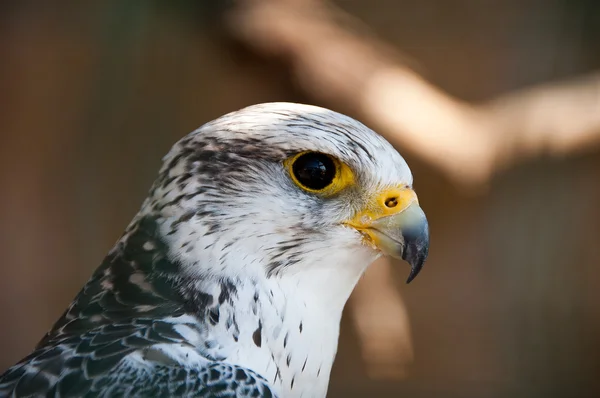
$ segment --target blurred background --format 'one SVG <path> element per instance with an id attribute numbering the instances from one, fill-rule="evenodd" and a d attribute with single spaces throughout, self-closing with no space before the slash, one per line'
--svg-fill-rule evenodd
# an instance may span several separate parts
<path id="1" fill-rule="evenodd" d="M 405 286 L 407 264 L 381 262 L 370 268 L 347 306 L 329 392 L 330 397 L 372 396 L 447 397 L 596 397 L 600 392 L 600 75 L 600 3 L 593 0 L 344 0 L 328 3 L 319 0 L 273 1 L 153 1 L 53 2 L 4 0 L 0 8 L 0 372 L 28 353 L 64 310 L 137 211 L 157 172 L 162 157 L 176 140 L 207 121 L 250 104 L 272 101 L 304 102 L 328 107 L 354 116 L 387 137 L 408 160 L 431 228 L 430 258 L 419 278 Z"/>

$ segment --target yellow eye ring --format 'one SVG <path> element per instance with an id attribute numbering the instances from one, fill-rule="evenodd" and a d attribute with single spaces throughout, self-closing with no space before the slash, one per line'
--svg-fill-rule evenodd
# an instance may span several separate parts
<path id="1" fill-rule="evenodd" d="M 345 164 L 332 156 L 320 152 L 306 151 L 292 156 L 284 161 L 284 166 L 288 171 L 291 179 L 297 186 L 306 191 L 324 196 L 330 196 L 335 194 L 354 183 L 354 175 L 351 169 Z"/>

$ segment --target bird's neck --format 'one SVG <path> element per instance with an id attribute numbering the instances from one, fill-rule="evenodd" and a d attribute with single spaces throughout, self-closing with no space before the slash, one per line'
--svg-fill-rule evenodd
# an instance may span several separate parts
<path id="1" fill-rule="evenodd" d="M 367 266 L 374 260 L 372 251 L 335 250 L 318 242 L 312 247 L 304 247 L 311 254 L 309 263 L 304 260 L 287 264 L 279 264 L 280 272 L 269 273 L 272 259 L 264 248 L 276 246 L 266 238 L 256 239 L 237 239 L 241 236 L 249 236 L 242 231 L 234 236 L 206 234 L 197 234 L 187 225 L 183 224 L 174 232 L 161 234 L 168 240 L 168 247 L 176 249 L 176 258 L 182 265 L 182 270 L 195 284 L 196 293 L 202 297 L 211 296 L 211 311 L 219 316 L 208 314 L 208 339 L 217 341 L 223 348 L 216 357 L 223 357 L 224 361 L 251 369 L 266 378 L 281 396 L 289 397 L 300 396 L 325 397 L 331 369 L 337 349 L 341 315 L 347 299 Z M 278 257 L 278 262 L 285 262 L 286 255 Z"/>
<path id="2" fill-rule="evenodd" d="M 225 361 L 249 368 L 266 378 L 274 387 L 280 396 L 291 397 L 299 396 L 324 397 L 327 391 L 330 373 L 337 350 L 341 315 L 347 299 L 363 270 L 342 270 L 330 264 L 330 267 L 315 268 L 298 275 L 290 275 L 264 280 L 260 282 L 238 281 L 236 293 L 229 305 L 223 306 L 220 312 L 221 319 L 234 319 L 239 329 L 239 335 Z M 227 341 L 235 341 L 229 335 Z"/>
<path id="3" fill-rule="evenodd" d="M 199 286 L 199 291 L 211 293 L 214 303 L 222 303 L 219 307 L 219 324 L 209 325 L 211 337 L 219 340 L 226 347 L 224 361 L 251 369 L 266 378 L 280 396 L 289 397 L 309 396 L 314 397 L 326 397 L 331 369 L 337 350 L 342 311 L 351 292 L 368 263 L 360 267 L 349 262 L 345 264 L 324 263 L 312 266 L 296 274 L 283 273 L 269 278 L 239 278 L 231 283 L 236 289 L 228 288 L 221 282 L 225 277 L 202 282 Z"/>

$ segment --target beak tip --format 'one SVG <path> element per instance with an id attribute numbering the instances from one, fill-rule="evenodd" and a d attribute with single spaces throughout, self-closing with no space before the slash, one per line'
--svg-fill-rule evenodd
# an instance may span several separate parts
<path id="1" fill-rule="evenodd" d="M 406 245 L 402 254 L 402 258 L 410 264 L 411 270 L 406 283 L 410 283 L 421 271 L 428 255 L 429 245 L 429 232 L 427 223 L 424 222 L 421 228 L 416 231 L 413 231 L 405 236 L 405 241 Z"/>
<path id="2" fill-rule="evenodd" d="M 411 271 L 406 281 L 406 284 L 410 284 L 418 274 L 420 270 L 420 269 L 415 268 L 411 268 Z"/>
<path id="3" fill-rule="evenodd" d="M 425 251 L 426 252 L 421 252 L 416 258 L 408 260 L 410 265 L 411 265 L 411 270 L 406 282 L 408 284 L 413 281 L 420 272 L 422 270 L 425 260 L 427 256 L 427 252 Z"/>

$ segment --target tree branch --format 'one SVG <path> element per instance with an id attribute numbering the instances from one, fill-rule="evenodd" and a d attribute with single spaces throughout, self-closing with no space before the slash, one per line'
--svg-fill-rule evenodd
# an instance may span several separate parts
<path id="1" fill-rule="evenodd" d="M 440 170 L 457 183 L 471 185 L 485 183 L 494 172 L 524 158 L 542 154 L 561 155 L 600 143 L 600 73 L 570 81 L 539 86 L 511 93 L 481 104 L 470 104 L 453 97 L 432 85 L 410 69 L 395 51 L 369 33 L 366 28 L 328 3 L 316 1 L 289 1 L 249 0 L 241 3 L 227 16 L 228 27 L 233 36 L 259 54 L 287 62 L 301 88 L 316 100 L 346 109 L 383 135 L 394 144 L 413 153 Z"/>

